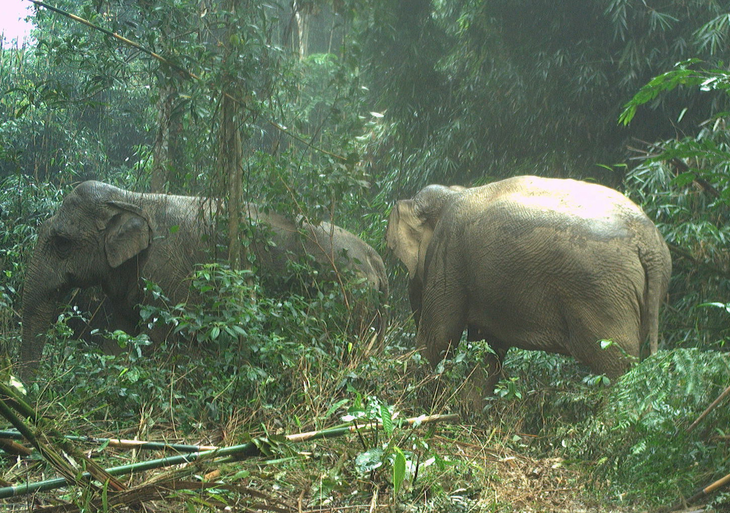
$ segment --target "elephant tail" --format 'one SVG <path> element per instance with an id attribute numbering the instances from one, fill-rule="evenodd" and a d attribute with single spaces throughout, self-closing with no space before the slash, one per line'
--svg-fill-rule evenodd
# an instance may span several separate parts
<path id="1" fill-rule="evenodd" d="M 641 310 L 641 327 L 642 343 L 648 339 L 649 345 L 649 353 L 642 352 L 642 358 L 654 354 L 658 350 L 659 328 L 659 310 L 667 292 L 671 270 L 671 257 L 668 249 L 661 239 L 659 252 L 650 251 L 645 255 L 639 254 L 645 274 L 645 286 L 644 303 Z"/>

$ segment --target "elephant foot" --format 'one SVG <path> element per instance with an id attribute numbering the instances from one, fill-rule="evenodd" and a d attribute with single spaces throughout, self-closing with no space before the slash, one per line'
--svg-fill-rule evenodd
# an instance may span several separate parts
<path id="1" fill-rule="evenodd" d="M 483 365 L 478 365 L 473 369 L 459 389 L 459 401 L 463 411 L 475 414 L 481 413 L 487 404 L 489 398 L 494 395 L 494 390 L 497 383 L 502 377 L 501 364 L 497 361 L 488 361 Z"/>
<path id="2" fill-rule="evenodd" d="M 484 394 L 480 387 L 474 385 L 468 381 L 460 388 L 458 400 L 459 402 L 459 409 L 468 415 L 480 414 L 486 405 L 486 401 L 485 397 L 491 394 Z"/>

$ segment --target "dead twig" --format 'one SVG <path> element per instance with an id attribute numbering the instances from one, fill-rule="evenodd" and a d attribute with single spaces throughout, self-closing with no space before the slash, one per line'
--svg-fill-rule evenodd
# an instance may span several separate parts
<path id="1" fill-rule="evenodd" d="M 207 445 L 194 445 L 174 443 L 139 440 L 116 439 L 110 438 L 100 438 L 85 436 L 79 436 L 67 435 L 63 438 L 72 441 L 122 448 L 131 448 L 139 450 L 168 450 L 178 452 L 196 452 L 208 450 L 216 450 L 219 446 Z M 11 440 L 24 439 L 24 437 L 19 431 L 6 430 L 0 432 L 0 440 L 6 439 Z"/>

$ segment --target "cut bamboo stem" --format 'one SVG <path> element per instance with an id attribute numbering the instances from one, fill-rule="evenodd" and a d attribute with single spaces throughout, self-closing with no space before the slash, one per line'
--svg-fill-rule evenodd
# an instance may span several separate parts
<path id="1" fill-rule="evenodd" d="M 216 459 L 216 463 L 226 463 L 235 461 L 242 458 L 261 455 L 261 447 L 270 443 L 268 439 L 262 438 L 244 444 L 174 456 L 170 456 L 153 460 L 106 469 L 106 473 L 112 476 L 116 476 L 158 468 L 201 461 Z M 371 423 L 361 426 L 348 426 L 285 436 L 284 439 L 290 442 L 299 442 L 316 439 L 331 438 L 357 431 L 367 431 L 382 428 L 382 424 L 376 423 Z M 68 484 L 67 480 L 63 478 L 55 479 L 15 486 L 0 488 L 0 499 L 61 488 Z M 403 420 L 401 425 L 415 427 L 428 423 L 455 420 L 459 415 L 437 415 L 416 417 Z M 91 477 L 88 473 L 84 473 L 82 478 L 87 479 Z"/>
<path id="2" fill-rule="evenodd" d="M 156 442 L 107 438 L 100 438 L 84 436 L 65 435 L 66 439 L 74 441 L 101 445 L 105 444 L 116 447 L 149 450 L 170 450 L 180 452 L 197 452 L 207 450 L 216 450 L 219 446 L 207 445 L 195 445 L 161 442 Z M 0 431 L 0 439 L 18 440 L 25 438 L 20 432 L 12 430 Z"/>

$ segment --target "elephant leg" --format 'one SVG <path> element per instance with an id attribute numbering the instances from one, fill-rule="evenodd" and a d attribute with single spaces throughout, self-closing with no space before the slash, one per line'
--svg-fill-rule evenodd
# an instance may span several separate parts
<path id="1" fill-rule="evenodd" d="M 468 329 L 467 340 L 472 341 L 486 340 L 493 352 L 487 352 L 482 362 L 476 364 L 462 390 L 462 400 L 475 411 L 481 411 L 485 405 L 485 398 L 493 395 L 495 386 L 504 376 L 502 363 L 508 349 L 493 340 L 491 341 L 481 329 L 469 324 Z"/>
<path id="2" fill-rule="evenodd" d="M 498 381 L 504 377 L 503 367 L 503 363 L 507 350 L 499 347 L 492 347 L 494 353 L 490 352 L 485 356 L 482 367 L 483 369 L 482 388 L 482 392 L 484 397 L 494 394 L 494 389 Z"/>
<path id="3" fill-rule="evenodd" d="M 458 345 L 464 329 L 467 325 L 468 311 L 469 304 L 467 294 L 458 284 L 456 276 L 452 276 L 453 282 L 443 279 L 438 281 L 438 294 L 430 287 L 425 288 L 419 326 L 417 336 L 417 345 L 423 348 L 424 354 L 434 367 Z M 464 410 L 470 412 L 481 412 L 485 404 L 484 397 L 491 394 L 498 378 L 501 367 L 501 357 L 490 353 L 487 362 L 476 364 L 458 391 L 459 402 Z M 476 326 L 469 325 L 468 340 L 472 341 L 485 339 L 482 333 Z"/>
<path id="4" fill-rule="evenodd" d="M 489 353 L 481 363 L 477 363 L 468 376 L 460 390 L 460 398 L 462 405 L 470 411 L 477 413 L 481 412 L 486 404 L 486 399 L 494 394 L 494 390 L 496 385 L 503 375 L 502 372 L 502 362 L 504 354 L 497 354 Z"/>
<path id="5" fill-rule="evenodd" d="M 611 378 L 616 378 L 625 372 L 634 361 L 638 362 L 640 350 L 641 332 L 638 317 L 634 310 L 629 307 L 624 308 L 625 311 L 607 306 L 602 312 L 594 312 L 594 315 L 575 316 L 570 323 L 569 348 L 572 355 L 582 363 L 590 367 L 594 374 L 604 374 Z M 601 348 L 600 340 L 610 340 L 614 343 L 609 347 Z"/>
<path id="6" fill-rule="evenodd" d="M 423 303 L 423 308 L 416 339 L 417 346 L 422 348 L 424 355 L 434 367 L 454 349 L 459 343 L 466 324 L 467 314 L 466 295 L 459 295 L 450 302 L 445 303 L 429 298 L 427 293 Z"/>

